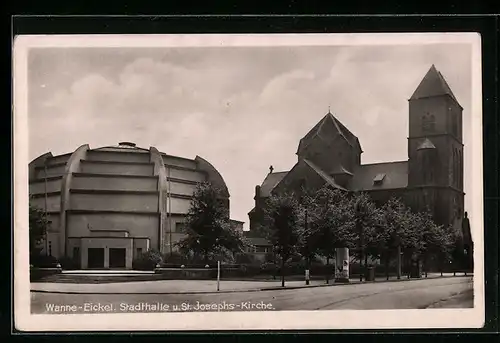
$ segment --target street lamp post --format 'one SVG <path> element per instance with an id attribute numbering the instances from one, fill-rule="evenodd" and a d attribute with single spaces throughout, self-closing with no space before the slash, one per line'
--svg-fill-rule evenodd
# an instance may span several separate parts
<path id="1" fill-rule="evenodd" d="M 305 213 L 305 231 L 307 239 L 306 244 L 306 262 L 305 277 L 305 281 L 306 285 L 310 285 L 310 274 L 309 276 L 310 268 L 310 258 L 309 253 L 310 255 L 309 239 L 308 232 L 307 234 L 308 228 L 308 211 L 306 206 Z"/>
<path id="2" fill-rule="evenodd" d="M 399 280 L 401 277 L 402 257 L 401 244 L 399 236 L 397 238 L 397 279 Z"/>
<path id="3" fill-rule="evenodd" d="M 273 276 L 273 280 L 277 279 L 276 278 L 277 264 L 276 256 L 278 248 L 278 246 L 276 244 L 272 246 L 273 252 L 274 267 Z"/>

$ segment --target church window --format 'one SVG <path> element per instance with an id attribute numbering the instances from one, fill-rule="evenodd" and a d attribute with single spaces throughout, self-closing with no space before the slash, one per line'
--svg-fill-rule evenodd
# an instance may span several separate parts
<path id="1" fill-rule="evenodd" d="M 456 136 L 458 136 L 458 118 L 456 114 L 454 113 L 451 114 L 452 118 L 452 134 Z"/>
<path id="2" fill-rule="evenodd" d="M 459 203 L 456 196 L 454 198 L 453 196 L 453 201 L 452 206 L 453 206 L 452 210 L 452 214 L 453 218 L 459 219 L 460 217 L 460 208 Z"/>
<path id="3" fill-rule="evenodd" d="M 175 222 L 175 232 L 185 232 L 186 228 L 185 223 L 181 222 L 177 222 L 176 224 Z"/>
<path id="4" fill-rule="evenodd" d="M 459 154 L 459 187 L 463 187 L 463 158 L 462 151 L 460 151 Z"/>
<path id="5" fill-rule="evenodd" d="M 433 170 L 432 172 L 433 167 L 431 159 L 429 155 L 425 153 L 422 157 L 421 161 L 422 175 L 422 180 L 424 184 L 432 181 L 433 175 Z"/>
<path id="6" fill-rule="evenodd" d="M 456 170 L 456 159 L 457 161 L 456 155 L 456 151 L 457 150 L 453 149 L 452 154 L 452 184 L 453 186 L 456 185 L 456 177 L 457 179 Z"/>
<path id="7" fill-rule="evenodd" d="M 428 113 L 422 117 L 422 131 L 425 133 L 429 133 L 434 132 L 435 128 L 435 116 Z"/>

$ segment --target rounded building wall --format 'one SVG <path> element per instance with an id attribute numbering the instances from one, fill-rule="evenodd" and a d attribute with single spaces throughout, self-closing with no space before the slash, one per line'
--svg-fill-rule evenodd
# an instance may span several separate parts
<path id="1" fill-rule="evenodd" d="M 130 259 L 141 250 L 154 249 L 166 253 L 185 235 L 182 228 L 185 215 L 189 210 L 192 196 L 199 182 L 209 181 L 229 195 L 224 181 L 218 172 L 210 163 L 198 157 L 192 160 L 163 154 L 154 148 L 147 150 L 124 144 L 117 146 L 92 149 L 85 144 L 72 153 L 55 156 L 48 152 L 30 163 L 30 203 L 42 210 L 46 209 L 53 224 L 48 237 L 50 244 L 50 252 L 56 257 L 68 256 L 78 260 L 83 268 L 96 266 L 88 264 L 90 260 L 95 261 L 96 256 L 100 255 L 100 267 L 113 268 L 110 249 L 126 249 L 126 268 L 131 268 Z M 100 249 L 104 249 L 103 253 L 88 257 Z"/>

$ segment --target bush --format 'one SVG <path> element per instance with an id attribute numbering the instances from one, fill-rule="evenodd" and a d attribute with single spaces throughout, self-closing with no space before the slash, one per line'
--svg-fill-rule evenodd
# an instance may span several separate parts
<path id="1" fill-rule="evenodd" d="M 278 267 L 276 264 L 268 262 L 266 262 L 262 264 L 260 268 L 261 273 L 266 275 L 267 274 L 272 275 L 277 273 L 278 271 Z"/>
<path id="2" fill-rule="evenodd" d="M 58 259 L 53 256 L 41 254 L 34 254 L 30 256 L 30 264 L 34 266 L 32 267 L 43 268 L 55 268 L 59 262 Z"/>
<path id="3" fill-rule="evenodd" d="M 246 253 L 240 253 L 236 255 L 235 260 L 237 264 L 255 264 L 256 260 L 254 256 L 250 254 Z"/>
<path id="4" fill-rule="evenodd" d="M 179 266 L 184 264 L 185 265 L 189 263 L 189 257 L 182 254 L 178 252 L 172 252 L 171 254 L 167 253 L 163 255 L 163 260 L 164 264 L 170 265 L 174 265 Z"/>
<path id="5" fill-rule="evenodd" d="M 267 263 L 272 263 L 274 264 L 276 257 L 274 253 L 270 252 L 269 252 L 265 254 L 265 258 L 264 261 Z"/>
<path id="6" fill-rule="evenodd" d="M 137 270 L 154 270 L 157 264 L 161 264 L 162 262 L 162 258 L 161 254 L 157 251 L 153 250 L 149 250 L 137 258 L 133 260 L 132 267 Z"/>

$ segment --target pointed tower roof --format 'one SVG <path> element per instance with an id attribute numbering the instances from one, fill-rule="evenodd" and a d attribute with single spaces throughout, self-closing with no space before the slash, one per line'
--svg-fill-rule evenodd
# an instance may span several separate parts
<path id="1" fill-rule="evenodd" d="M 444 95 L 448 95 L 458 103 L 458 101 L 451 90 L 448 84 L 440 72 L 436 68 L 434 63 L 424 77 L 415 91 L 411 97 L 410 100 Z"/>
<path id="2" fill-rule="evenodd" d="M 323 125 L 329 121 L 333 123 L 336 129 L 339 133 L 351 146 L 356 147 L 362 152 L 361 146 L 357 137 L 348 129 L 329 111 L 300 141 L 297 153 L 311 142 L 312 138 L 316 136 L 321 132 Z"/>
<path id="3" fill-rule="evenodd" d="M 417 150 L 436 149 L 435 145 L 427 138 L 425 138 L 423 142 L 417 147 Z"/>

